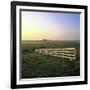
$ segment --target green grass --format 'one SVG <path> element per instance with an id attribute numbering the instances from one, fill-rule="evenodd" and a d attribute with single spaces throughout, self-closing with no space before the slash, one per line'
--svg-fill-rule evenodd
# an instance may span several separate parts
<path id="1" fill-rule="evenodd" d="M 63 42 L 59 41 L 50 41 L 52 42 L 48 41 L 50 42 L 36 43 L 23 43 L 22 46 L 22 57 L 21 72 L 22 78 L 35 78 L 50 77 L 54 77 L 69 76 L 79 76 L 80 74 L 80 55 L 79 48 L 80 44 L 79 46 L 79 41 L 61 41 Z M 65 59 L 63 58 L 57 57 L 46 55 L 35 53 L 33 50 L 36 48 L 69 48 L 67 47 L 72 47 L 76 48 L 77 52 L 76 57 L 76 59 L 72 61 L 69 61 L 69 59 Z"/>

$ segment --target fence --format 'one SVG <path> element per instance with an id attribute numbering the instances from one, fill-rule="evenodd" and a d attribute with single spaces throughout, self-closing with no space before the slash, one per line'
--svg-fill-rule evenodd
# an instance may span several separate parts
<path id="1" fill-rule="evenodd" d="M 35 49 L 35 53 L 36 52 L 47 55 L 56 56 L 56 57 L 69 58 L 71 60 L 76 59 L 76 49 L 74 48 L 49 48 L 43 49 L 44 48 L 40 49 Z"/>

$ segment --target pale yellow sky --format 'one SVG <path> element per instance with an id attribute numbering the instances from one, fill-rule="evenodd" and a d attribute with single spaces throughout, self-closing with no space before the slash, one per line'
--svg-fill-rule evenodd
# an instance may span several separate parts
<path id="1" fill-rule="evenodd" d="M 65 14 L 54 13 L 53 15 L 53 13 L 37 12 L 33 12 L 23 11 L 21 15 L 22 15 L 22 20 L 21 25 L 22 23 L 21 27 L 22 25 L 21 36 L 22 40 L 40 40 L 44 39 L 55 40 L 64 40 L 75 39 L 79 39 L 79 31 L 76 30 L 80 30 L 79 29 L 78 25 L 76 28 L 77 22 L 74 23 L 75 19 L 74 21 L 73 16 L 71 20 L 73 20 L 71 21 L 69 26 L 69 23 L 70 19 L 67 18 L 69 18 L 74 15 L 69 16 L 71 15 L 68 16 L 70 17 L 67 17 L 68 13 L 67 15 Z M 73 22 L 73 26 L 72 24 Z M 75 24 L 75 28 L 74 26 Z"/>

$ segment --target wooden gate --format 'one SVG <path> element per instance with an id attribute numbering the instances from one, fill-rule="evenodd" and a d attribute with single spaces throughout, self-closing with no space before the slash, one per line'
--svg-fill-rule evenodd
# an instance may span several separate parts
<path id="1" fill-rule="evenodd" d="M 47 55 L 56 56 L 56 57 L 69 58 L 71 60 L 76 59 L 76 49 L 74 48 L 45 48 L 47 49 L 41 48 L 43 49 L 35 49 L 35 53 L 36 52 Z"/>

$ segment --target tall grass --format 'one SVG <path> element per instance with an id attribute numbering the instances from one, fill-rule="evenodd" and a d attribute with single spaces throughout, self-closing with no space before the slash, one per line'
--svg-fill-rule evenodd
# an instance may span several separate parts
<path id="1" fill-rule="evenodd" d="M 80 46 L 79 42 L 74 41 L 70 42 L 72 41 L 69 42 L 65 41 L 67 42 L 63 41 L 65 42 L 55 41 L 57 42 L 53 41 L 55 42 L 51 42 L 35 43 L 23 43 L 22 46 L 22 55 L 21 72 L 22 78 L 35 78 L 50 77 L 57 77 L 72 76 L 79 76 L 80 74 L 80 55 L 79 46 Z M 70 62 L 69 59 L 68 59 L 57 57 L 41 54 L 35 53 L 34 50 L 36 48 L 43 48 L 41 47 L 48 48 L 65 48 L 72 47 L 76 48 L 77 52 L 76 55 L 76 59 Z"/>

